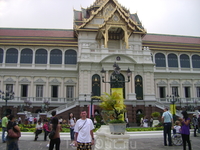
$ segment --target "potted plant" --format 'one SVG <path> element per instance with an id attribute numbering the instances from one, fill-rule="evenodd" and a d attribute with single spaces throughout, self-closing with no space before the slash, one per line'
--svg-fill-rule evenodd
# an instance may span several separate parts
<path id="1" fill-rule="evenodd" d="M 104 95 L 100 96 L 95 96 L 92 98 L 97 98 L 101 100 L 102 101 L 99 106 L 102 108 L 102 112 L 105 113 L 105 111 L 107 115 L 102 114 L 103 119 L 106 124 L 110 124 L 109 125 L 111 132 L 111 133 L 115 134 L 124 133 L 126 128 L 126 124 L 124 120 L 124 113 L 126 110 L 126 106 L 124 104 L 124 99 L 122 99 L 119 93 L 115 92 L 111 93 L 113 94 L 104 93 Z"/>
<path id="2" fill-rule="evenodd" d="M 158 112 L 154 112 L 150 115 L 155 119 L 159 119 L 157 118 L 160 117 L 160 113 Z"/>

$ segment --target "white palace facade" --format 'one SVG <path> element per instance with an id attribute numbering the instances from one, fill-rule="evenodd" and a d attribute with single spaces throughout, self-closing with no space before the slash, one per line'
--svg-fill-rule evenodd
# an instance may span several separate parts
<path id="1" fill-rule="evenodd" d="M 121 69 L 121 76 L 122 80 L 127 80 L 126 70 L 129 68 L 132 72 L 129 82 L 122 85 L 124 94 L 125 103 L 127 107 L 127 116 L 130 122 L 137 122 L 137 115 L 141 113 L 149 117 L 153 111 L 157 111 L 162 112 L 163 107 L 169 107 L 172 99 L 176 100 L 177 109 L 181 110 L 185 109 L 191 112 L 198 111 L 200 108 L 200 37 L 157 34 L 150 34 L 145 30 L 136 14 L 132 14 L 125 8 L 115 0 L 96 0 L 90 7 L 79 10 L 74 10 L 74 28 L 69 30 L 49 29 L 0 28 L 0 99 L 0 112 L 1 118 L 6 110 L 16 114 L 25 110 L 32 113 L 45 112 L 49 113 L 55 109 L 59 115 L 66 119 L 69 112 L 73 112 L 78 118 L 80 110 L 87 109 L 90 117 L 91 101 L 91 92 L 94 95 L 100 95 L 105 92 L 110 93 L 111 84 L 102 82 L 101 73 L 102 67 L 106 71 L 105 80 L 110 81 L 113 70 L 113 64 L 116 62 Z M 93 100 L 92 115 L 99 112 L 98 100 Z M 14 93 L 11 100 L 5 101 L 6 91 L 10 93 Z M 4 90 L 4 98 L 2 98 Z"/>

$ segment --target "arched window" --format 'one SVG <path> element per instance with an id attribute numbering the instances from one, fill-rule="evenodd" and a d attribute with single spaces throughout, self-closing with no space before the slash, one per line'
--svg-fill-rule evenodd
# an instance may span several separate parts
<path id="1" fill-rule="evenodd" d="M 173 54 L 169 54 L 168 57 L 168 67 L 178 67 L 178 62 L 177 55 Z"/>
<path id="2" fill-rule="evenodd" d="M 198 55 L 193 55 L 192 58 L 192 64 L 193 68 L 200 68 L 200 56 Z"/>
<path id="3" fill-rule="evenodd" d="M 6 53 L 6 63 L 17 63 L 18 61 L 18 50 L 14 48 L 11 48 L 7 50 Z"/>
<path id="4" fill-rule="evenodd" d="M 166 67 L 166 60 L 165 55 L 161 53 L 158 53 L 155 55 L 155 59 L 156 67 Z"/>
<path id="5" fill-rule="evenodd" d="M 100 96 L 101 94 L 100 78 L 101 77 L 97 74 L 96 74 L 92 76 L 92 92 L 93 96 Z"/>
<path id="6" fill-rule="evenodd" d="M 65 53 L 65 64 L 77 64 L 77 54 L 75 50 L 67 50 Z"/>
<path id="7" fill-rule="evenodd" d="M 184 54 L 180 55 L 180 62 L 181 68 L 190 68 L 190 60 L 188 55 Z"/>
<path id="8" fill-rule="evenodd" d="M 62 64 L 62 51 L 58 49 L 55 49 L 51 51 L 50 54 L 50 64 Z"/>
<path id="9" fill-rule="evenodd" d="M 4 50 L 0 48 L 0 63 L 3 63 L 3 54 L 4 52 L 2 51 Z"/>
<path id="10" fill-rule="evenodd" d="M 136 99 L 139 100 L 143 100 L 143 84 L 142 77 L 140 75 L 136 75 L 138 76 L 135 76 L 135 87 Z"/>
<path id="11" fill-rule="evenodd" d="M 32 63 L 33 51 L 31 49 L 27 48 L 26 48 L 22 50 L 21 53 L 20 59 L 20 63 L 24 63 L 31 64 Z"/>
<path id="12" fill-rule="evenodd" d="M 39 49 L 36 51 L 35 58 L 35 64 L 47 64 L 47 50 L 43 49 Z"/>

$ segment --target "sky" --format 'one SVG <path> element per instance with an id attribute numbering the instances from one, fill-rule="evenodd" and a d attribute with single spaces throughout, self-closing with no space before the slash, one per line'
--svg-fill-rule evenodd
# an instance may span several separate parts
<path id="1" fill-rule="evenodd" d="M 73 10 L 81 10 L 81 7 L 86 8 L 90 6 L 96 0 L 0 0 L 0 27 L 9 28 L 31 28 L 54 29 L 73 29 Z M 165 34 L 179 35 L 194 36 L 200 37 L 200 0 L 117 0 L 120 4 L 130 10 L 131 13 L 137 13 L 141 22 L 148 33 Z"/>

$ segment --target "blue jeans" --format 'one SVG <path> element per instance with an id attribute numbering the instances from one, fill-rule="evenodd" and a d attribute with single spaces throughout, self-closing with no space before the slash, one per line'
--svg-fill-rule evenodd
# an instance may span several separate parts
<path id="1" fill-rule="evenodd" d="M 7 135 L 7 149 L 5 150 L 19 150 L 18 143 L 18 138 L 9 138 Z"/>
<path id="2" fill-rule="evenodd" d="M 74 139 L 74 129 L 71 129 L 70 127 L 70 133 L 71 141 L 75 140 Z"/>
<path id="3" fill-rule="evenodd" d="M 168 137 L 168 144 L 171 145 L 172 145 L 171 135 L 171 131 L 172 123 L 164 123 L 164 131 L 163 129 L 164 133 L 163 131 L 164 135 L 164 145 L 167 145 L 167 135 Z"/>
<path id="4" fill-rule="evenodd" d="M 7 130 L 7 128 L 6 127 L 2 127 L 2 142 L 6 141 L 5 134 L 5 133 Z"/>

